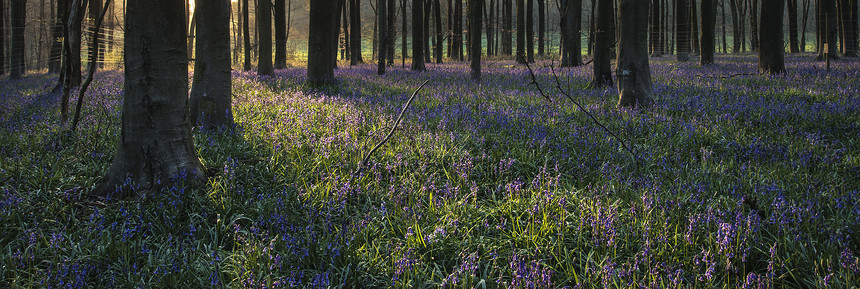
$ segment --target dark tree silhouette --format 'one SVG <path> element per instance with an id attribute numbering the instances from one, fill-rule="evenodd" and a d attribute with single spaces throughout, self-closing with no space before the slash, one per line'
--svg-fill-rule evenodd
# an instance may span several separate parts
<path id="1" fill-rule="evenodd" d="M 443 42 L 444 36 L 442 28 L 441 11 L 441 5 L 440 0 L 433 0 L 433 10 L 436 34 L 435 49 L 434 54 L 435 52 L 436 63 L 443 64 Z"/>
<path id="2" fill-rule="evenodd" d="M 621 0 L 619 7 L 619 36 L 616 73 L 620 97 L 618 107 L 638 107 L 647 106 L 651 101 L 652 87 L 648 56 L 648 22 L 649 14 L 644 12 L 648 9 L 649 2 L 641 0 Z"/>
<path id="3" fill-rule="evenodd" d="M 263 75 L 270 75 L 273 73 L 272 52 L 272 27 L 271 23 L 272 17 L 271 0 L 259 0 L 256 9 L 256 20 L 258 31 L 258 74 Z"/>
<path id="4" fill-rule="evenodd" d="M 700 62 L 701 65 L 705 65 L 714 63 L 714 56 L 716 48 L 716 35 L 715 31 L 716 25 L 716 0 L 702 0 L 701 7 L 701 29 Z"/>
<path id="5" fill-rule="evenodd" d="M 839 24 L 839 29 L 841 33 L 840 38 L 841 39 L 840 46 L 842 55 L 846 57 L 857 57 L 858 55 L 857 17 L 858 0 L 839 0 L 838 4 Z"/>
<path id="6" fill-rule="evenodd" d="M 6 41 L 5 32 L 5 11 L 4 5 L 5 1 L 0 0 L 0 75 L 5 75 L 5 64 L 6 66 L 5 59 L 6 61 L 5 52 L 5 45 Z"/>
<path id="7" fill-rule="evenodd" d="M 273 10 L 275 34 L 275 44 L 274 69 L 281 69 L 286 68 L 286 50 L 287 32 L 285 0 L 274 0 Z"/>
<path id="8" fill-rule="evenodd" d="M 204 171 L 194 149 L 187 102 L 188 77 L 186 32 L 182 24 L 185 17 L 183 2 L 172 0 L 129 0 L 126 5 L 125 68 L 125 79 L 121 137 L 113 162 L 106 176 L 92 193 L 97 196 L 110 196 L 122 189 L 122 196 L 132 195 L 140 197 L 159 188 L 177 183 L 199 184 L 205 181 Z"/>
<path id="9" fill-rule="evenodd" d="M 762 6 L 768 9 L 762 9 L 760 16 L 759 29 L 760 40 L 759 55 L 759 72 L 769 74 L 779 74 L 785 72 L 783 34 L 783 19 L 784 14 L 785 0 L 762 0 Z"/>
<path id="10" fill-rule="evenodd" d="M 835 0 L 815 0 L 816 8 L 816 29 L 818 54 L 816 58 L 817 61 L 822 61 L 827 58 L 834 59 L 838 58 L 837 54 L 838 48 L 833 44 L 837 43 L 838 29 L 838 17 L 835 4 Z"/>
<path id="11" fill-rule="evenodd" d="M 597 13 L 595 21 L 595 45 L 593 63 L 593 70 L 594 78 L 589 86 L 592 88 L 599 88 L 604 86 L 613 84 L 610 60 L 612 47 L 615 41 L 615 33 L 613 27 L 614 18 L 612 1 L 597 1 Z"/>
<path id="12" fill-rule="evenodd" d="M 690 39 L 689 2 L 691 0 L 675 0 L 675 13 L 676 31 L 675 35 L 676 43 L 676 60 L 682 62 L 689 61 L 689 55 L 691 51 Z"/>
<path id="13" fill-rule="evenodd" d="M 535 46 L 534 41 L 534 0 L 527 0 L 526 17 L 526 50 L 527 62 L 531 63 L 535 62 L 534 57 L 534 50 Z"/>
<path id="14" fill-rule="evenodd" d="M 546 22 L 546 9 L 545 0 L 537 0 L 538 8 L 538 48 L 537 52 L 538 56 L 544 56 L 545 52 L 545 44 Z"/>
<path id="15" fill-rule="evenodd" d="M 26 0 L 11 0 L 10 7 L 11 44 L 10 79 L 21 79 L 25 71 L 25 40 L 26 10 Z"/>
<path id="16" fill-rule="evenodd" d="M 501 45 L 502 54 L 510 56 L 513 51 L 513 26 L 513 0 L 503 0 L 502 30 L 502 34 Z"/>
<path id="17" fill-rule="evenodd" d="M 798 38 L 798 27 L 797 10 L 798 12 L 797 0 L 788 0 L 787 3 L 788 9 L 789 39 L 789 53 L 796 53 L 800 52 Z"/>
<path id="18" fill-rule="evenodd" d="M 308 50 L 307 77 L 307 84 L 310 86 L 318 86 L 331 85 L 335 83 L 334 72 L 334 67 L 332 58 L 336 56 L 335 50 L 331 49 L 335 44 L 335 37 L 332 36 L 338 31 L 335 25 L 335 18 L 338 17 L 338 11 L 321 1 L 310 1 L 309 11 Z"/>
<path id="19" fill-rule="evenodd" d="M 231 103 L 232 97 L 229 24 L 231 8 L 229 0 L 210 0 L 202 1 L 198 0 L 201 5 L 195 5 L 198 29 L 196 43 L 196 54 L 190 99 L 190 110 L 191 124 L 206 127 L 229 127 L 233 125 L 233 119 Z"/>
<path id="20" fill-rule="evenodd" d="M 482 23 L 481 18 L 483 14 L 482 9 L 484 5 L 482 0 L 470 0 L 470 31 L 469 35 L 471 38 L 471 44 L 469 53 L 471 60 L 471 76 L 473 80 L 481 81 L 481 54 L 482 49 L 481 40 L 481 25 Z"/>
<path id="21" fill-rule="evenodd" d="M 526 34 L 525 4 L 524 0 L 516 0 L 517 2 L 517 46 L 516 58 L 517 62 L 522 64 L 526 63 L 526 40 L 525 42 Z"/>
<path id="22" fill-rule="evenodd" d="M 425 71 L 424 54 L 423 43 L 424 39 L 423 32 L 423 6 L 423 0 L 413 0 L 412 9 L 412 59 L 411 70 L 416 71 Z"/>
<path id="23" fill-rule="evenodd" d="M 361 5 L 360 0 L 349 0 L 350 2 L 349 8 L 350 16 L 350 47 L 351 51 L 350 58 L 350 65 L 356 65 L 363 62 L 362 54 L 361 35 Z"/>
<path id="24" fill-rule="evenodd" d="M 379 49 L 378 53 L 377 74 L 380 75 L 384 75 L 386 66 L 387 49 L 389 46 L 388 31 L 384 27 L 388 27 L 388 23 L 386 5 L 386 0 L 377 0 L 377 18 L 379 30 L 377 39 L 379 43 L 377 45 Z"/>
<path id="25" fill-rule="evenodd" d="M 241 0 L 242 6 L 242 20 L 243 22 L 242 27 L 243 31 L 244 57 L 243 70 L 247 71 L 251 70 L 251 43 L 250 39 L 249 2 L 248 0 Z"/>
<path id="26" fill-rule="evenodd" d="M 560 7 L 560 28 L 562 40 L 561 46 L 561 67 L 571 67 L 578 66 L 583 64 L 581 54 L 581 36 L 580 38 L 582 0 L 562 0 Z"/>
<path id="27" fill-rule="evenodd" d="M 462 6 L 462 0 L 454 0 L 453 25 L 453 35 L 452 58 L 457 61 L 464 61 L 463 44 L 463 23 L 462 19 L 463 15 Z"/>
<path id="28" fill-rule="evenodd" d="M 650 18 L 649 42 L 650 52 L 652 57 L 658 57 L 662 56 L 662 50 L 661 33 L 662 29 L 661 12 L 661 0 L 652 0 L 650 7 Z"/>

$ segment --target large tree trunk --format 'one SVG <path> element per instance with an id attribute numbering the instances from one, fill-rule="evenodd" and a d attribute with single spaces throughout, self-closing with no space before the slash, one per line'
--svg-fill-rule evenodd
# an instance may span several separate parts
<path id="1" fill-rule="evenodd" d="M 501 49 L 503 54 L 508 56 L 512 55 L 513 49 L 513 0 L 503 0 L 502 32 Z"/>
<path id="2" fill-rule="evenodd" d="M 615 33 L 612 28 L 614 19 L 612 1 L 597 1 L 597 13 L 595 21 L 595 43 L 593 63 L 593 70 L 594 78 L 589 86 L 591 88 L 598 88 L 613 84 L 611 66 L 610 62 L 612 46 L 615 41 Z"/>
<path id="3" fill-rule="evenodd" d="M 545 52 L 545 44 L 546 22 L 546 9 L 545 0 L 537 0 L 538 8 L 538 56 L 544 56 Z"/>
<path id="4" fill-rule="evenodd" d="M 694 54 L 699 54 L 700 50 L 699 43 L 700 45 L 699 30 L 697 0 L 688 0 L 690 6 L 689 10 L 690 22 L 691 52 Z"/>
<path id="5" fill-rule="evenodd" d="M 470 29 L 471 45 L 469 54 L 471 59 L 471 73 L 470 73 L 472 80 L 481 81 L 481 54 L 482 49 L 481 40 L 481 22 L 483 4 L 483 0 L 470 0 Z"/>
<path id="6" fill-rule="evenodd" d="M 423 22 L 423 7 L 424 9 L 423 0 L 413 0 L 412 11 L 412 46 L 412 58 L 411 71 L 425 71 L 424 55 L 423 42 L 424 41 L 423 30 L 424 23 Z"/>
<path id="7" fill-rule="evenodd" d="M 662 57 L 662 48 L 661 35 L 660 31 L 662 30 L 661 25 L 661 17 L 660 0 L 652 0 L 650 7 L 650 16 L 651 14 L 650 23 L 649 37 L 650 55 L 652 57 Z"/>
<path id="8" fill-rule="evenodd" d="M 350 65 L 356 65 L 363 62 L 362 54 L 361 35 L 361 5 L 360 0 L 350 0 L 349 13 L 350 11 L 350 44 L 351 52 Z"/>
<path id="9" fill-rule="evenodd" d="M 854 22 L 856 21 L 857 9 L 857 0 L 839 0 L 839 26 L 841 31 L 840 44 L 842 55 L 846 57 L 858 57 L 858 45 L 856 25 Z"/>
<path id="10" fill-rule="evenodd" d="M 231 103 L 231 70 L 229 30 L 230 0 L 209 0 L 203 5 L 195 5 L 195 14 L 197 18 L 198 30 L 198 36 L 196 40 L 196 54 L 190 100 L 191 124 L 206 127 L 229 127 L 233 125 L 233 119 Z"/>
<path id="11" fill-rule="evenodd" d="M 286 37 L 287 39 L 286 30 L 287 26 L 286 21 L 286 9 L 285 0 L 274 0 L 274 7 L 273 5 L 274 12 L 275 42 L 275 46 L 274 69 L 281 69 L 286 68 Z"/>
<path id="12" fill-rule="evenodd" d="M 716 48 L 716 35 L 715 31 L 716 19 L 716 0 L 702 0 L 701 7 L 701 25 L 702 29 L 700 51 L 700 64 L 705 65 L 714 63 L 714 56 Z"/>
<path id="13" fill-rule="evenodd" d="M 785 0 L 762 0 L 762 7 L 767 7 L 767 9 L 761 9 L 759 35 L 760 35 L 759 60 L 759 73 L 778 74 L 785 72 L 783 36 L 783 21 Z"/>
<path id="14" fill-rule="evenodd" d="M 527 61 L 531 63 L 535 62 L 534 57 L 534 47 L 535 49 L 534 40 L 534 0 L 527 0 L 526 17 L 526 39 L 527 45 L 526 49 Z"/>
<path id="15" fill-rule="evenodd" d="M 203 168 L 195 152 L 189 119 L 188 96 L 188 76 L 186 36 L 185 28 L 175 23 L 184 23 L 183 2 L 172 0 L 129 0 L 126 12 L 125 59 L 125 93 L 122 110 L 122 130 L 117 152 L 108 173 L 92 194 L 105 197 L 134 195 L 140 198 L 160 188 L 175 184 L 184 185 L 196 185 L 206 181 Z"/>
<path id="16" fill-rule="evenodd" d="M 457 61 L 464 61 L 463 44 L 463 23 L 462 19 L 463 15 L 462 6 L 462 0 L 455 0 L 454 4 L 453 21 L 453 37 L 452 58 Z"/>
<path id="17" fill-rule="evenodd" d="M 526 37 L 525 0 L 517 0 L 517 24 L 516 28 L 517 32 L 517 45 L 516 58 L 517 62 L 522 64 L 526 63 L 526 46 L 525 39 Z"/>
<path id="18" fill-rule="evenodd" d="M 836 14 L 835 0 L 816 0 L 816 30 L 818 55 L 816 58 L 817 61 L 822 61 L 829 57 L 831 59 L 837 59 L 837 48 L 835 44 L 837 41 L 837 35 L 838 31 L 837 27 L 838 23 L 837 21 L 838 17 Z"/>
<path id="19" fill-rule="evenodd" d="M 758 23 L 759 17 L 759 7 L 758 2 L 762 0 L 750 0 L 750 50 L 754 52 L 758 51 L 760 44 L 758 31 L 759 27 Z"/>
<path id="20" fill-rule="evenodd" d="M 690 33 L 689 5 L 688 0 L 676 0 L 675 5 L 676 39 L 676 51 L 677 49 L 676 57 L 677 61 L 684 62 L 689 60 L 689 55 L 691 51 L 690 40 Z"/>
<path id="21" fill-rule="evenodd" d="M 5 52 L 5 45 L 6 41 L 5 32 L 6 27 L 5 24 L 6 19 L 5 18 L 5 9 L 4 5 L 5 1 L 0 0 L 0 75 L 5 75 L 5 64 L 6 66 L 5 59 L 6 61 Z"/>
<path id="22" fill-rule="evenodd" d="M 644 13 L 648 8 L 648 1 L 638 0 L 621 0 L 619 10 L 619 22 L 620 36 L 618 46 L 616 75 L 618 80 L 619 98 L 618 107 L 640 107 L 647 106 L 652 100 L 652 87 L 649 64 L 647 32 L 648 34 L 648 13 Z"/>
<path id="23" fill-rule="evenodd" d="M 243 70 L 247 71 L 251 70 L 251 44 L 250 37 L 249 4 L 248 0 L 242 0 L 242 10 L 243 32 L 244 56 Z"/>
<path id="24" fill-rule="evenodd" d="M 386 0 L 377 0 L 377 24 L 379 28 L 378 31 L 378 50 L 377 75 L 385 75 L 386 62 L 388 43 L 388 32 L 386 28 L 388 25 L 386 5 Z"/>
<path id="25" fill-rule="evenodd" d="M 789 53 L 797 53 L 801 50 L 799 48 L 798 37 L 798 33 L 797 4 L 797 0 L 788 0 L 788 7 L 789 41 Z"/>
<path id="26" fill-rule="evenodd" d="M 309 14 L 308 49 L 307 80 L 308 86 L 320 86 L 331 85 L 335 83 L 333 66 L 331 60 L 334 56 L 332 46 L 335 46 L 335 38 L 331 35 L 336 33 L 338 27 L 335 27 L 335 18 L 338 17 L 338 11 L 321 1 L 310 1 Z"/>
<path id="27" fill-rule="evenodd" d="M 271 0 L 259 0 L 257 8 L 256 20 L 258 27 L 258 50 L 258 74 L 263 75 L 270 75 L 273 73 L 272 54 L 272 27 L 271 22 L 272 18 L 271 7 Z"/>
<path id="28" fill-rule="evenodd" d="M 561 67 L 572 67 L 582 65 L 581 48 L 581 36 L 580 38 L 582 0 L 561 0 L 561 9 L 560 13 L 561 21 L 561 30 L 562 43 L 561 52 Z"/>

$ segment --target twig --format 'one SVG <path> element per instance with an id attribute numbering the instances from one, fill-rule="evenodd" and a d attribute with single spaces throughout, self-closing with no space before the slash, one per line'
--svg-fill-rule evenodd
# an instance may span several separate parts
<path id="1" fill-rule="evenodd" d="M 410 106 L 412 102 L 417 95 L 420 90 L 430 81 L 426 80 L 415 90 L 402 109 L 398 116 L 398 117 L 388 133 L 383 140 L 374 147 L 371 150 L 362 160 L 359 164 L 358 168 L 353 176 L 353 178 L 359 174 L 367 164 L 371 155 L 390 139 L 403 117 L 405 112 Z"/>
<path id="2" fill-rule="evenodd" d="M 571 97 L 561 86 L 561 84 L 554 70 L 554 67 L 551 65 L 552 74 L 556 84 L 556 87 L 562 95 L 566 96 L 568 100 L 569 100 L 575 104 L 579 110 L 583 112 L 590 117 L 591 120 L 616 139 L 618 140 L 626 151 L 631 154 L 636 162 L 638 162 L 638 158 L 637 158 L 635 153 L 629 148 L 624 139 L 618 136 L 599 121 L 578 102 Z M 546 96 L 538 83 L 537 83 L 535 75 L 528 63 L 526 63 L 530 73 L 533 80 L 533 84 L 537 87 L 542 96 L 552 101 L 547 95 Z"/>

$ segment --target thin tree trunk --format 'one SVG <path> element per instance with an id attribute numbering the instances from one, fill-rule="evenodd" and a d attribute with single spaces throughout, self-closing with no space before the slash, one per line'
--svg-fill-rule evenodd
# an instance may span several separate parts
<path id="1" fill-rule="evenodd" d="M 383 75 L 385 74 L 387 50 L 388 46 L 388 35 L 386 27 L 388 27 L 386 0 L 377 0 L 377 15 L 378 21 L 377 26 L 379 27 L 378 32 L 378 38 L 379 44 L 377 45 L 379 50 L 378 54 L 377 71 L 377 75 Z"/>
<path id="2" fill-rule="evenodd" d="M 432 8 L 430 0 L 423 0 L 424 6 L 423 13 L 424 11 L 423 20 L 424 25 L 423 30 L 424 40 L 423 44 L 424 51 L 425 63 L 432 63 L 431 58 L 432 53 L 430 47 L 432 42 L 430 30 L 431 24 L 431 17 Z"/>
<path id="3" fill-rule="evenodd" d="M 122 116 L 121 137 L 112 165 L 102 182 L 94 190 L 93 195 L 110 198 L 134 195 L 139 198 L 146 198 L 145 194 L 178 183 L 182 186 L 202 184 L 205 180 L 204 170 L 195 152 L 189 120 L 188 94 L 188 77 L 186 31 L 184 26 L 168 25 L 163 23 L 183 23 L 183 3 L 175 0 L 130 0 L 126 10 L 125 65 L 125 83 Z"/>
<path id="4" fill-rule="evenodd" d="M 714 56 L 716 48 L 715 42 L 716 38 L 715 28 L 716 22 L 716 0 L 702 0 L 701 7 L 701 25 L 702 29 L 700 51 L 700 64 L 705 65 L 714 63 Z"/>
<path id="5" fill-rule="evenodd" d="M 424 24 L 423 21 L 423 0 L 413 0 L 412 9 L 412 57 L 411 71 L 424 71 L 426 70 L 424 62 L 423 47 L 424 47 L 423 40 L 424 42 L 423 29 Z"/>
<path id="6" fill-rule="evenodd" d="M 534 0 L 527 0 L 526 17 L 526 39 L 527 45 L 526 50 L 527 62 L 531 63 L 535 62 L 534 55 L 534 50 L 535 46 L 534 39 Z"/>
<path id="7" fill-rule="evenodd" d="M 517 62 L 522 64 L 527 63 L 525 41 L 526 36 L 526 32 L 525 5 L 525 0 L 517 0 L 517 28 L 516 26 L 517 33 L 517 49 L 516 56 Z"/>
<path id="8" fill-rule="evenodd" d="M 87 78 L 81 86 L 78 95 L 78 99 L 72 124 L 71 131 L 75 131 L 80 119 L 80 114 L 82 107 L 85 94 L 93 79 L 94 74 L 98 65 L 98 60 L 100 52 L 98 48 L 100 45 L 100 30 L 108 7 L 107 5 L 99 12 L 95 12 L 94 19 L 93 34 L 90 47 L 91 51 Z M 93 6 L 98 7 L 102 6 L 100 2 L 96 5 L 90 6 L 92 8 Z M 106 0 L 108 5 L 110 4 L 110 0 Z"/>
<path id="9" fill-rule="evenodd" d="M 244 55 L 243 70 L 247 71 L 251 70 L 251 43 L 250 39 L 249 10 L 249 0 L 241 0 L 242 4 L 242 11 L 243 33 Z"/>
<path id="10" fill-rule="evenodd" d="M 797 0 L 788 0 L 787 6 L 788 5 L 789 43 L 789 53 L 797 53 L 801 50 L 799 48 L 798 37 L 798 31 L 797 6 Z"/>
<path id="11" fill-rule="evenodd" d="M 349 9 L 350 15 L 350 44 L 351 52 L 350 65 L 353 66 L 364 62 L 362 57 L 361 32 L 361 7 L 360 0 L 350 0 L 351 2 Z"/>
<path id="12" fill-rule="evenodd" d="M 615 41 L 615 33 L 612 28 L 614 19 L 612 1 L 597 1 L 597 13 L 595 21 L 595 43 L 593 63 L 593 70 L 594 78 L 589 86 L 591 88 L 599 88 L 605 86 L 610 86 L 613 84 L 610 60 L 611 56 L 611 48 Z"/>
<path id="13" fill-rule="evenodd" d="M 51 7 L 55 7 L 54 18 L 54 24 L 52 30 L 52 41 L 49 64 L 49 73 L 61 73 L 62 43 L 64 27 L 64 20 L 63 22 L 64 15 L 67 15 L 66 10 L 66 0 L 59 0 Z M 0 60 L 0 74 L 2 74 L 2 60 Z M 1 52 L 0 55 L 4 55 Z"/>
<path id="14" fill-rule="evenodd" d="M 6 16 L 4 5 L 5 1 L 0 0 L 0 75 L 4 75 L 6 70 L 5 71 L 6 62 L 5 45 L 6 41 L 5 32 L 6 27 L 5 22 L 5 14 Z"/>
<path id="15" fill-rule="evenodd" d="M 545 0 L 537 0 L 538 8 L 538 56 L 543 57 L 545 53 L 545 49 L 546 17 L 546 13 Z"/>
<path id="16" fill-rule="evenodd" d="M 502 54 L 510 56 L 513 51 L 513 0 L 501 0 L 505 2 L 503 2 L 502 36 L 502 40 L 501 44 L 502 48 Z"/>
<path id="17" fill-rule="evenodd" d="M 307 84 L 310 86 L 326 86 L 335 84 L 334 69 L 331 59 L 335 57 L 332 47 L 336 46 L 334 33 L 335 35 L 338 28 L 335 24 L 339 11 L 331 7 L 322 1 L 310 1 L 309 10 L 308 52 L 307 77 Z"/>
<path id="18" fill-rule="evenodd" d="M 472 80 L 481 81 L 481 56 L 482 52 L 481 37 L 481 20 L 483 4 L 483 0 L 470 0 L 470 31 L 471 42 L 470 53 L 469 53 L 471 61 L 471 73 L 470 73 Z"/>
<path id="19" fill-rule="evenodd" d="M 760 44 L 758 31 L 759 27 L 758 22 L 759 19 L 758 2 L 762 0 L 750 0 L 750 50 L 754 52 L 758 51 Z"/>
<path id="20" fill-rule="evenodd" d="M 769 74 L 779 74 L 785 72 L 784 55 L 784 50 L 783 21 L 785 0 L 762 0 L 762 7 L 767 7 L 767 9 L 762 9 L 761 14 L 759 33 L 761 42 L 759 49 L 759 72 Z"/>
<path id="21" fill-rule="evenodd" d="M 697 0 L 689 0 L 690 7 L 689 10 L 690 14 L 691 40 L 691 44 L 692 48 L 691 52 L 694 54 L 699 54 L 700 50 L 699 43 L 700 45 L 699 28 L 697 2 Z"/>
<path id="22" fill-rule="evenodd" d="M 650 8 L 650 26 L 649 35 L 650 57 L 662 57 L 661 36 L 661 17 L 660 0 L 652 0 Z"/>
<path id="23" fill-rule="evenodd" d="M 388 36 L 387 61 L 389 66 L 393 66 L 394 62 L 397 33 L 396 26 L 396 14 L 397 8 L 395 0 L 387 0 L 387 8 L 388 16 L 387 14 L 388 28 Z"/>
<path id="24" fill-rule="evenodd" d="M 401 4 L 402 16 L 401 18 L 402 22 L 402 36 L 401 41 L 402 39 L 401 45 L 402 45 L 401 49 L 402 55 L 402 67 L 405 68 L 405 61 L 408 56 L 407 43 L 408 34 L 407 25 L 407 7 L 406 9 L 407 0 L 401 0 Z"/>
<path id="25" fill-rule="evenodd" d="M 800 48 L 800 52 L 805 52 L 806 50 L 806 33 L 809 15 L 810 5 L 810 0 L 803 0 L 804 5 L 801 26 L 800 30 L 801 30 Z"/>
<path id="26" fill-rule="evenodd" d="M 275 44 L 274 69 L 281 69 L 286 68 L 286 26 L 287 28 L 286 19 L 286 5 L 285 0 L 274 0 L 273 12 L 274 18 Z"/>
<path id="27" fill-rule="evenodd" d="M 689 0 L 676 0 L 675 14 L 676 30 L 676 47 L 677 52 L 676 57 L 677 61 L 682 62 L 688 61 L 691 50 L 690 41 L 690 18 L 688 14 L 689 10 Z"/>
<path id="28" fill-rule="evenodd" d="M 433 0 L 433 10 L 435 22 L 436 37 L 435 48 L 435 53 L 436 63 L 440 64 L 443 63 L 443 46 L 444 32 L 442 28 L 441 11 L 441 5 L 440 0 Z"/>
<path id="29" fill-rule="evenodd" d="M 453 47 L 452 51 L 454 60 L 459 61 L 464 61 L 463 44 L 463 23 L 462 19 L 463 15 L 462 6 L 462 0 L 454 0 L 454 14 L 453 43 Z"/>
<path id="30" fill-rule="evenodd" d="M 258 0 L 256 19 L 258 30 L 258 74 L 263 75 L 270 75 L 273 73 L 272 52 L 272 27 L 271 23 L 272 17 L 271 0 Z"/>

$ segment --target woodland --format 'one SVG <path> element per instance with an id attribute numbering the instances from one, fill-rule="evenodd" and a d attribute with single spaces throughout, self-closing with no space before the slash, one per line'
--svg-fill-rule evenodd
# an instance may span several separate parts
<path id="1" fill-rule="evenodd" d="M 856 0 L 89 0 L 0 0 L 0 288 L 858 288 L 860 283 L 860 27 Z"/>

